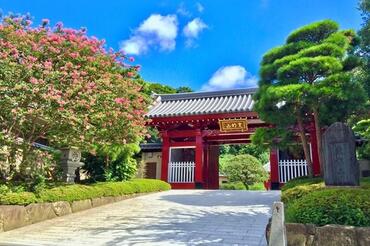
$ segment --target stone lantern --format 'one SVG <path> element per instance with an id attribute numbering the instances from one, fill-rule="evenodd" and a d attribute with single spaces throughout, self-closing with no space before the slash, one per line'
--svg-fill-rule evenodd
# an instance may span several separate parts
<path id="1" fill-rule="evenodd" d="M 81 158 L 81 152 L 79 149 L 75 148 L 66 148 L 61 150 L 62 155 L 61 158 L 61 166 L 63 170 L 63 180 L 68 183 L 74 183 L 75 181 L 76 174 L 75 173 L 77 168 L 83 166 L 83 162 L 80 162 Z"/>

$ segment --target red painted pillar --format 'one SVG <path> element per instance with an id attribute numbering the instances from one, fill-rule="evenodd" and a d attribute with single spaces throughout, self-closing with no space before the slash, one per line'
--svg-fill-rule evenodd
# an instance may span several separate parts
<path id="1" fill-rule="evenodd" d="M 219 146 L 215 145 L 211 146 L 210 145 L 210 150 L 209 154 L 210 156 L 208 162 L 209 167 L 209 171 L 208 173 L 210 182 L 209 183 L 209 188 L 212 189 L 219 189 Z"/>
<path id="2" fill-rule="evenodd" d="M 272 148 L 274 149 L 270 149 L 270 180 L 271 184 L 270 187 L 272 190 L 276 190 L 279 189 L 280 185 L 279 179 L 278 162 L 278 152 L 276 148 Z"/>
<path id="3" fill-rule="evenodd" d="M 167 131 L 163 131 L 162 133 L 161 131 L 162 143 L 162 157 L 161 176 L 161 180 L 166 181 L 167 183 L 168 177 L 168 168 L 169 158 L 170 144 L 169 137 Z"/>
<path id="4" fill-rule="evenodd" d="M 201 135 L 201 131 L 198 129 L 196 133 L 196 139 L 195 158 L 195 178 L 196 188 L 203 188 L 203 164 L 203 140 Z"/>
<path id="5" fill-rule="evenodd" d="M 210 159 L 209 150 L 210 146 L 208 144 L 204 144 L 203 149 L 204 156 L 203 161 L 203 174 L 204 188 L 207 189 L 209 188 L 209 157 Z"/>
<path id="6" fill-rule="evenodd" d="M 313 169 L 313 174 L 314 176 L 318 176 L 321 174 L 319 157 L 318 142 L 317 144 L 316 131 L 315 125 L 312 121 L 310 129 L 310 136 L 311 150 L 311 154 Z"/>

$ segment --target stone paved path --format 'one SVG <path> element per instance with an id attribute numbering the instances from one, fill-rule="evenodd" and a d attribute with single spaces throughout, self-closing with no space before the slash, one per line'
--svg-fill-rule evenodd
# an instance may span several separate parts
<path id="1" fill-rule="evenodd" d="M 130 199 L 43 222 L 0 234 L 0 245 L 69 245 L 73 246 L 84 245 L 92 246 L 97 245 L 183 245 L 246 245 L 255 246 L 266 245 L 264 237 L 264 231 L 273 201 L 279 200 L 281 194 L 277 191 L 260 192 L 246 191 L 173 190 L 164 192 L 152 194 Z"/>

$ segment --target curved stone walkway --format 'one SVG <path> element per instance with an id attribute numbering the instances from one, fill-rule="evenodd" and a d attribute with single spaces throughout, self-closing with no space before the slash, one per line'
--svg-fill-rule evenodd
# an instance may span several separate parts
<path id="1" fill-rule="evenodd" d="M 273 202 L 280 199 L 280 191 L 267 191 L 263 192 L 253 191 L 192 190 L 171 190 L 130 199 L 43 222 L 0 234 L 0 245 L 71 245 L 75 246 L 82 245 L 92 246 L 97 245 L 111 246 L 116 245 L 241 245 L 257 246 L 265 245 L 264 230 L 271 212 L 271 207 Z"/>

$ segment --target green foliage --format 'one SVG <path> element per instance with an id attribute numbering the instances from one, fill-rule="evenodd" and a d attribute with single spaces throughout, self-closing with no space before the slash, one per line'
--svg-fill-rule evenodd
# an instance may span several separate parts
<path id="1" fill-rule="evenodd" d="M 193 92 L 192 88 L 185 86 L 181 86 L 177 88 L 176 89 L 176 93 L 184 93 Z"/>
<path id="2" fill-rule="evenodd" d="M 7 205 L 27 205 L 33 203 L 39 202 L 39 200 L 34 193 L 28 192 L 20 192 L 18 193 L 12 193 L 0 194 L 0 204 Z"/>
<path id="3" fill-rule="evenodd" d="M 291 61 L 288 65 L 283 66 L 277 70 L 277 78 L 282 81 L 282 84 L 289 83 L 287 84 L 294 83 L 314 82 L 318 79 L 322 79 L 322 77 L 325 77 L 341 70 L 342 69 L 342 65 L 340 61 L 333 57 L 323 56 L 319 56 L 315 57 L 303 57 L 299 59 Z"/>
<path id="4" fill-rule="evenodd" d="M 139 153 L 140 149 L 139 144 L 128 144 L 124 145 L 111 145 L 101 146 L 97 148 L 95 155 L 88 153 L 84 153 L 85 159 L 83 168 L 89 176 L 92 181 L 121 181 L 128 180 L 134 177 L 136 173 L 137 169 L 137 162 L 135 158 L 134 159 L 135 154 Z"/>
<path id="5" fill-rule="evenodd" d="M 358 226 L 370 226 L 370 189 L 352 188 L 329 188 L 325 189 L 313 190 L 304 195 L 299 199 L 293 201 L 287 206 L 286 213 L 286 218 L 287 222 L 296 223 L 315 224 L 320 226 L 328 224 L 334 224 Z"/>
<path id="6" fill-rule="evenodd" d="M 46 202 L 67 201 L 69 202 L 87 199 L 109 196 L 115 196 L 128 195 L 137 193 L 141 193 L 170 190 L 170 185 L 167 183 L 159 180 L 149 179 L 134 179 L 136 180 L 121 182 L 111 182 L 99 183 L 91 185 L 66 185 L 44 190 L 38 193 L 25 192 L 0 194 L 0 204 L 7 205 L 25 205 L 38 202 Z"/>
<path id="7" fill-rule="evenodd" d="M 367 159 L 370 160 L 370 119 L 365 119 L 358 122 L 357 123 L 353 128 L 354 131 L 361 137 L 366 140 L 368 141 L 366 142 L 364 142 L 362 146 L 358 148 L 359 158 Z"/>
<path id="8" fill-rule="evenodd" d="M 159 94 L 171 94 L 178 93 L 193 92 L 193 90 L 189 87 L 185 86 L 181 86 L 177 88 L 174 88 L 170 86 L 161 84 L 159 83 L 153 83 L 141 81 L 143 88 L 143 92 L 149 96 L 153 95 L 152 94 L 152 93 Z"/>
<path id="9" fill-rule="evenodd" d="M 266 180 L 268 176 L 266 171 L 263 168 L 260 162 L 255 157 L 245 154 L 247 155 L 241 155 L 233 156 L 228 159 L 227 163 L 225 163 L 221 171 L 228 177 L 231 182 L 242 182 L 245 186 L 248 190 L 250 186 L 258 182 L 262 182 Z"/>
<path id="10" fill-rule="evenodd" d="M 306 176 L 302 176 L 294 179 L 289 180 L 281 189 L 283 193 L 287 190 L 293 188 L 300 186 L 302 186 L 314 184 L 323 183 L 323 179 L 320 177 L 310 178 Z"/>
<path id="11" fill-rule="evenodd" d="M 258 128 L 255 132 L 252 137 L 252 142 L 256 145 L 270 147 L 274 148 L 276 147 L 282 149 L 286 149 L 289 143 L 294 142 L 293 139 L 294 139 L 292 133 L 281 128 L 277 127 L 273 128 Z"/>
<path id="12" fill-rule="evenodd" d="M 220 159 L 222 159 L 224 155 L 234 155 L 247 154 L 251 155 L 255 157 L 263 164 L 267 163 L 269 159 L 269 150 L 262 145 L 248 144 L 241 144 L 239 145 L 224 145 L 220 146 Z"/>
<path id="13" fill-rule="evenodd" d="M 295 187 L 288 189 L 285 190 L 282 194 L 281 198 L 282 202 L 287 203 L 289 203 L 289 201 L 293 201 L 297 199 L 301 198 L 310 193 L 316 190 L 318 190 L 324 188 L 324 184 L 323 182 L 320 182 L 316 183 L 303 185 L 299 185 Z"/>
<path id="14" fill-rule="evenodd" d="M 294 31 L 289 35 L 287 39 L 287 44 L 292 43 L 304 41 L 305 42 L 318 43 L 337 31 L 339 27 L 337 23 L 331 20 L 325 20 L 317 22 L 305 26 L 298 29 Z"/>
<path id="15" fill-rule="evenodd" d="M 370 178 L 362 178 L 360 184 L 360 188 L 325 188 L 324 183 L 322 178 L 313 178 L 301 177 L 290 181 L 285 184 L 282 189 L 282 200 L 285 204 L 286 210 L 285 210 L 287 222 L 298 223 L 311 223 L 319 225 L 332 224 L 337 224 L 359 226 L 370 226 Z"/>
<path id="16" fill-rule="evenodd" d="M 220 185 L 220 189 L 225 190 L 246 190 L 246 189 L 245 185 L 241 182 L 229 182 L 227 183 L 223 183 Z M 265 190 L 264 184 L 262 182 L 260 183 L 256 183 L 249 186 L 249 190 Z"/>
<path id="17" fill-rule="evenodd" d="M 353 78 L 360 64 L 359 59 L 353 55 L 357 48 L 358 40 L 353 30 L 338 31 L 338 24 L 330 20 L 324 20 L 307 25 L 292 32 L 284 45 L 268 51 L 264 56 L 261 64 L 260 73 L 259 89 L 255 96 L 256 103 L 254 109 L 258 112 L 261 119 L 273 125 L 278 130 L 265 129 L 257 131 L 252 140 L 254 144 L 264 144 L 271 147 L 277 147 L 286 146 L 297 139 L 290 137 L 298 133 L 302 144 L 310 175 L 312 175 L 312 162 L 309 153 L 308 139 L 306 135 L 305 126 L 313 121 L 316 127 L 316 136 L 320 139 L 321 133 L 319 129 L 336 121 L 344 121 L 364 108 L 366 97 L 364 89 L 361 83 Z"/>
<path id="18" fill-rule="evenodd" d="M 241 182 L 229 182 L 227 183 L 223 183 L 220 185 L 220 189 L 225 190 L 246 190 L 246 189 L 245 185 Z"/>

